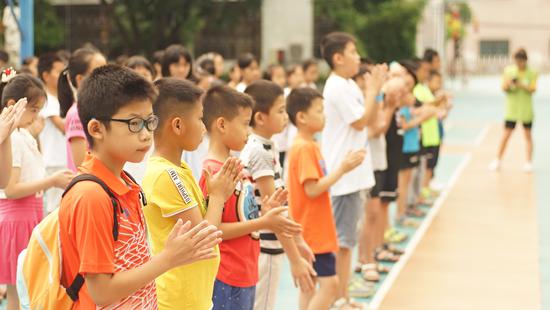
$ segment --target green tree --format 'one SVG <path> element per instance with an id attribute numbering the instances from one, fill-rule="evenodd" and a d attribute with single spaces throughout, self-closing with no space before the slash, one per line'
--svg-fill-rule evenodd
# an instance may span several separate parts
<path id="1" fill-rule="evenodd" d="M 341 30 L 354 34 L 358 40 L 358 46 L 361 53 L 368 56 L 376 61 L 390 61 L 415 56 L 416 29 L 425 5 L 425 0 L 343 0 L 339 1 L 325 0 L 315 0 L 315 13 L 317 17 L 329 19 L 334 23 L 334 30 Z"/>
<path id="2" fill-rule="evenodd" d="M 231 1 L 181 0 L 125 0 L 113 1 L 101 0 L 101 4 L 104 8 L 110 22 L 109 31 L 110 35 L 109 40 L 112 51 L 150 54 L 154 51 L 165 47 L 171 43 L 182 43 L 191 48 L 201 31 L 207 23 L 224 27 L 229 23 L 238 19 L 240 15 L 247 13 L 242 11 L 242 6 L 251 9 L 257 9 L 261 4 L 261 0 L 240 0 L 238 6 Z"/>
<path id="3" fill-rule="evenodd" d="M 34 3 L 34 26 L 35 54 L 38 55 L 45 52 L 56 50 L 64 46 L 65 34 L 64 22 L 57 13 L 55 9 L 48 0 L 36 0 Z"/>

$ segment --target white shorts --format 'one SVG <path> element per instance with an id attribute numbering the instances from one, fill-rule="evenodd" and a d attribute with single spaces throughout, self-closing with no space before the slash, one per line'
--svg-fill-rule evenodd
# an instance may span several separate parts
<path id="1" fill-rule="evenodd" d="M 272 255 L 270 254 L 260 253 L 259 258 L 259 281 L 256 287 L 255 301 L 254 310 L 271 310 L 275 309 L 276 298 L 279 287 L 281 268 L 282 270 L 283 259 L 285 254 Z"/>

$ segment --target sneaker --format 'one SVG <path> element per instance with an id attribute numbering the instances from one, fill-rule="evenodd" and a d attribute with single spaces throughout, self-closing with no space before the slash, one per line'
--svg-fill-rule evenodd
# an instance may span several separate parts
<path id="1" fill-rule="evenodd" d="M 420 199 L 419 204 L 421 205 L 428 206 L 432 206 L 434 203 L 437 197 L 438 196 L 434 196 L 432 192 L 429 188 L 425 187 L 423 187 L 420 192 Z"/>
<path id="2" fill-rule="evenodd" d="M 531 162 L 527 162 L 524 164 L 523 171 L 526 173 L 531 173 L 533 171 L 533 167 Z"/>
<path id="3" fill-rule="evenodd" d="M 500 166 L 501 164 L 500 160 L 496 159 L 489 164 L 488 169 L 491 171 L 496 171 L 500 170 Z"/>
<path id="4" fill-rule="evenodd" d="M 406 233 L 398 231 L 398 230 L 393 227 L 392 227 L 385 231 L 384 236 L 385 243 L 390 243 L 394 244 L 401 243 L 407 240 L 408 236 Z"/>

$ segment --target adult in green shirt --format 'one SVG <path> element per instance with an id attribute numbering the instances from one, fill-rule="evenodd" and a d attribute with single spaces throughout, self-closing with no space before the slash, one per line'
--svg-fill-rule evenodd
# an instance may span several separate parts
<path id="1" fill-rule="evenodd" d="M 520 49 L 514 54 L 515 64 L 505 68 L 502 79 L 502 88 L 506 95 L 505 124 L 505 128 L 503 136 L 499 146 L 497 157 L 489 166 L 489 170 L 496 170 L 500 169 L 501 161 L 510 137 L 517 123 L 522 123 L 526 142 L 526 152 L 527 158 L 524 167 L 524 171 L 528 173 L 532 171 L 532 156 L 533 144 L 531 131 L 533 123 L 534 117 L 532 98 L 533 93 L 536 91 L 538 74 L 528 66 L 527 62 L 528 58 L 525 49 Z"/>

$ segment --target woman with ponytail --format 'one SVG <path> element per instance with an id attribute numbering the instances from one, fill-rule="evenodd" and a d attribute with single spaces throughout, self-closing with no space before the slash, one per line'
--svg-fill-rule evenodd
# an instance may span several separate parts
<path id="1" fill-rule="evenodd" d="M 58 82 L 58 100 L 59 98 L 61 117 L 66 117 L 65 128 L 67 147 L 67 165 L 72 171 L 76 172 L 78 166 L 82 163 L 88 147 L 82 124 L 79 117 L 76 102 L 76 94 L 83 81 L 95 68 L 106 65 L 106 59 L 99 51 L 89 48 L 82 48 L 75 51 L 69 59 L 67 68 L 60 74 Z"/>

